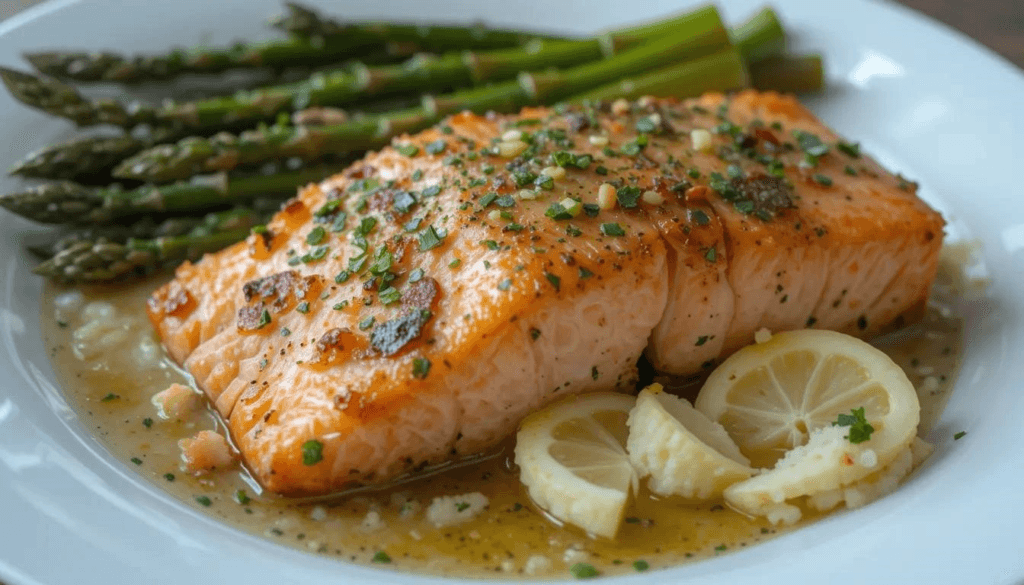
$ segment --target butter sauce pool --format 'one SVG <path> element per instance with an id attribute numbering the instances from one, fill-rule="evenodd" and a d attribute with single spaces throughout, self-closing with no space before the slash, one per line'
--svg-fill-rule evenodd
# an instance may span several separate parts
<path id="1" fill-rule="evenodd" d="M 197 477 L 184 470 L 178 441 L 205 429 L 225 432 L 217 416 L 205 405 L 182 420 L 162 419 L 150 398 L 173 383 L 190 384 L 188 377 L 164 355 L 145 317 L 145 300 L 157 283 L 151 281 L 128 285 L 91 287 L 75 291 L 49 286 L 43 299 L 42 330 L 58 379 L 82 420 L 119 459 L 176 498 L 234 526 L 282 544 L 352 562 L 407 571 L 458 577 L 571 578 L 583 563 L 606 575 L 652 570 L 738 550 L 815 520 L 807 513 L 803 522 L 791 527 L 774 527 L 762 519 L 752 520 L 717 502 L 695 503 L 678 498 L 653 498 L 644 488 L 634 500 L 616 540 L 592 539 L 573 527 L 560 526 L 531 505 L 511 462 L 512 441 L 491 456 L 385 489 L 364 491 L 316 501 L 299 501 L 264 493 L 241 466 Z M 927 438 L 946 402 L 957 369 L 962 339 L 962 322 L 953 309 L 958 292 L 947 266 L 934 290 L 928 314 L 922 322 L 875 342 L 905 370 L 918 391 L 922 406 L 920 436 Z M 476 516 L 456 524 L 437 526 L 426 513 L 435 498 L 455 495 L 456 519 L 472 515 L 466 494 L 483 494 L 488 504 Z M 693 395 L 695 386 L 679 388 Z"/>

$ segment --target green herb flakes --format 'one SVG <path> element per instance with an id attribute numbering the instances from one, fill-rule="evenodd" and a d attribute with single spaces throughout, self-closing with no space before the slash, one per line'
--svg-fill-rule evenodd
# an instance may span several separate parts
<path id="1" fill-rule="evenodd" d="M 560 291 L 560 284 L 561 280 L 559 276 L 549 273 L 545 272 L 544 275 L 547 280 L 552 284 L 556 291 Z"/>
<path id="2" fill-rule="evenodd" d="M 407 157 L 412 157 L 416 156 L 419 152 L 419 147 L 414 144 L 404 144 L 395 147 L 395 150 L 401 154 Z"/>
<path id="3" fill-rule="evenodd" d="M 151 428 L 154 422 L 152 418 L 147 417 L 142 420 L 143 427 L 144 426 L 147 428 Z"/>
<path id="4" fill-rule="evenodd" d="M 704 256 L 707 261 L 712 263 L 716 262 L 717 258 L 717 253 L 715 247 L 711 247 L 705 252 Z"/>
<path id="5" fill-rule="evenodd" d="M 143 462 L 141 458 L 136 457 L 132 457 L 130 460 L 132 463 L 138 466 L 141 466 Z"/>
<path id="6" fill-rule="evenodd" d="M 634 562 L 633 566 L 636 572 L 642 572 L 646 571 L 651 567 L 647 561 L 641 559 Z"/>
<path id="7" fill-rule="evenodd" d="M 817 183 L 823 186 L 833 186 L 833 181 L 829 176 L 822 174 L 813 174 L 813 180 Z"/>
<path id="8" fill-rule="evenodd" d="M 296 306 L 296 311 L 303 314 L 307 314 L 310 310 L 309 302 L 303 301 Z"/>
<path id="9" fill-rule="evenodd" d="M 446 233 L 441 233 L 436 230 L 433 225 L 428 225 L 425 229 L 420 232 L 418 236 L 419 244 L 419 251 L 423 252 L 440 246 Z"/>
<path id="10" fill-rule="evenodd" d="M 570 573 L 577 579 L 584 579 L 596 577 L 601 574 L 594 566 L 586 563 L 575 563 L 570 569 Z"/>
<path id="11" fill-rule="evenodd" d="M 209 497 L 205 496 L 197 496 L 195 499 L 196 502 L 205 507 L 208 507 L 212 505 L 212 501 Z"/>
<path id="12" fill-rule="evenodd" d="M 399 301 L 401 297 L 401 293 L 394 287 L 389 286 L 379 291 L 378 296 L 379 300 L 385 305 L 389 305 Z"/>
<path id="13" fill-rule="evenodd" d="M 235 492 L 234 498 L 237 503 L 241 505 L 246 505 L 251 502 L 251 498 L 247 494 L 245 490 L 240 489 Z"/>
<path id="14" fill-rule="evenodd" d="M 382 551 L 377 551 L 372 558 L 370 562 L 381 564 L 386 564 L 391 563 L 391 558 L 386 552 Z"/>
<path id="15" fill-rule="evenodd" d="M 851 414 L 839 414 L 836 421 L 832 422 L 832 426 L 841 426 L 850 427 L 849 432 L 846 437 L 851 443 L 856 444 L 868 441 L 875 429 L 866 420 L 864 406 L 856 409 L 851 409 Z"/>
<path id="16" fill-rule="evenodd" d="M 176 478 L 174 474 L 168 472 L 163 475 L 163 477 L 166 481 L 171 482 L 175 481 Z"/>
<path id="17" fill-rule="evenodd" d="M 498 283 L 497 288 L 502 291 L 507 291 L 511 287 L 513 282 L 511 278 L 506 278 Z"/>
<path id="18" fill-rule="evenodd" d="M 629 185 L 619 188 L 616 192 L 616 198 L 620 206 L 624 208 L 634 208 L 638 206 L 638 202 L 642 193 L 639 187 Z"/>
<path id="19" fill-rule="evenodd" d="M 373 327 L 375 323 L 375 316 L 371 315 L 361 320 L 358 324 L 359 330 L 363 331 L 367 330 Z"/>
<path id="20" fill-rule="evenodd" d="M 413 364 L 412 373 L 415 378 L 420 379 L 426 378 L 429 373 L 432 364 L 430 360 L 426 358 L 420 358 L 418 357 L 413 359 Z"/>
<path id="21" fill-rule="evenodd" d="M 619 237 L 627 235 L 625 231 L 618 223 L 612 222 L 614 223 L 602 223 L 600 226 L 600 231 L 604 236 L 609 236 Z"/>
<path id="22" fill-rule="evenodd" d="M 853 158 L 860 158 L 860 147 L 859 143 L 847 143 L 841 140 L 836 143 L 836 149 L 841 152 Z"/>
<path id="23" fill-rule="evenodd" d="M 306 239 L 306 243 L 309 245 L 314 246 L 322 243 L 326 236 L 326 230 L 321 226 L 316 226 L 307 234 Z"/>
<path id="24" fill-rule="evenodd" d="M 966 431 L 960 431 L 958 432 L 953 435 L 954 440 L 958 440 L 964 437 L 967 433 Z"/>
<path id="25" fill-rule="evenodd" d="M 324 459 L 322 454 L 323 444 L 319 441 L 314 439 L 304 442 L 301 448 L 302 450 L 302 460 L 304 465 L 309 466 L 315 465 Z"/>

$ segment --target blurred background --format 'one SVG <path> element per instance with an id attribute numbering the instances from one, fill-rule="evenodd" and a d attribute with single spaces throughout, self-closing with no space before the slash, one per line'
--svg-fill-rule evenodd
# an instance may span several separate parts
<path id="1" fill-rule="evenodd" d="M 1024 69 L 1024 3 L 1020 0 L 900 0 L 899 3 L 928 15 L 961 31 L 992 49 L 1020 67 Z M 39 3 L 40 0 L 0 0 L 0 20 L 4 20 L 26 7 Z"/>

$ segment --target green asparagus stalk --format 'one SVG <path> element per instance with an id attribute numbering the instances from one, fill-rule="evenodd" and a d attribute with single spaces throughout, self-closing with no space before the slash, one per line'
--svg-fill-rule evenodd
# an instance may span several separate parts
<path id="1" fill-rule="evenodd" d="M 57 80 L 35 76 L 0 66 L 0 78 L 14 98 L 25 104 L 56 116 L 70 119 L 80 126 L 87 126 L 99 124 L 111 124 L 123 127 L 129 127 L 152 121 L 152 109 L 141 107 L 137 109 L 109 99 L 94 100 L 86 98 L 73 88 Z"/>
<path id="2" fill-rule="evenodd" d="M 290 196 L 294 194 L 296 187 L 322 179 L 333 172 L 323 166 L 296 171 L 266 175 L 260 174 L 241 177 L 230 177 L 223 173 L 196 177 L 191 180 L 167 185 L 146 185 L 133 189 L 123 189 L 117 186 L 94 189 L 68 182 L 60 182 L 41 185 L 24 192 L 0 196 L 0 206 L 16 214 L 41 223 L 100 224 L 149 213 L 190 212 L 247 201 L 260 197 L 277 195 Z"/>
<path id="3" fill-rule="evenodd" d="M 793 93 L 806 93 L 821 90 L 824 84 L 824 79 L 822 59 L 819 55 L 804 55 L 800 56 L 782 56 L 767 58 L 750 65 L 750 73 L 753 85 L 759 89 Z"/>
<path id="4" fill-rule="evenodd" d="M 514 31 L 492 30 L 476 26 L 453 26 L 425 27 L 418 25 L 392 25 L 376 22 L 333 23 L 298 5 L 289 5 L 289 13 L 277 21 L 276 26 L 293 33 L 289 38 L 258 43 L 237 43 L 229 47 L 198 47 L 173 50 L 165 54 L 132 56 L 109 52 L 76 52 L 52 51 L 28 53 L 23 55 L 38 72 L 58 78 L 89 82 L 104 81 L 130 83 L 168 79 L 187 73 L 219 73 L 230 69 L 247 68 L 267 68 L 279 70 L 291 67 L 315 67 L 334 64 L 386 45 L 396 49 L 398 53 L 407 53 L 411 50 L 435 52 L 464 49 L 480 50 L 513 47 L 539 35 Z"/>
<path id="5" fill-rule="evenodd" d="M 309 7 L 292 2 L 285 2 L 286 13 L 271 21 L 271 26 L 300 38 L 327 39 L 346 36 L 351 42 L 372 46 L 388 43 L 411 43 L 426 52 L 444 52 L 456 50 L 482 50 L 514 47 L 535 38 L 547 37 L 536 33 L 512 30 L 492 29 L 480 24 L 466 26 L 450 25 L 431 25 L 379 22 L 359 22 L 345 23 L 326 17 Z"/>
<path id="6" fill-rule="evenodd" d="M 200 216 L 172 217 L 159 222 L 148 216 L 129 224 L 100 225 L 74 229 L 68 232 L 58 234 L 45 243 L 31 246 L 28 249 L 42 259 L 48 259 L 82 242 L 94 243 L 100 240 L 116 243 L 125 243 L 131 239 L 151 239 L 211 234 L 219 231 L 249 228 L 265 223 L 272 215 L 273 210 L 279 207 L 282 199 L 267 200 L 258 205 L 235 208 L 227 211 L 215 212 Z"/>
<path id="7" fill-rule="evenodd" d="M 533 103 L 549 103 L 613 81 L 620 77 L 658 68 L 711 51 L 718 47 L 717 33 L 690 37 L 665 36 L 602 61 L 563 70 L 521 74 L 518 80 L 427 98 L 421 107 L 366 117 L 343 124 L 313 128 L 278 125 L 245 132 L 239 135 L 220 134 L 208 139 L 194 137 L 145 151 L 123 162 L 114 172 L 115 176 L 163 182 L 187 177 L 197 173 L 215 172 L 276 158 L 297 157 L 307 160 L 327 152 L 343 152 L 379 147 L 398 134 L 420 130 L 446 115 L 467 109 L 481 113 L 490 110 L 509 112 Z"/>
<path id="8" fill-rule="evenodd" d="M 738 50 L 734 47 L 716 54 L 656 70 L 639 76 L 625 78 L 572 97 L 568 101 L 576 103 L 620 98 L 634 99 L 647 95 L 658 96 L 693 97 L 709 91 L 728 91 L 749 86 L 749 78 L 743 61 Z"/>
<path id="9" fill-rule="evenodd" d="M 776 12 L 770 7 L 765 7 L 744 22 L 732 29 L 733 44 L 738 47 L 745 61 L 749 64 L 765 58 L 780 54 L 785 50 L 786 42 L 786 35 Z"/>
<path id="10" fill-rule="evenodd" d="M 30 178 L 34 178 L 88 182 L 99 180 L 109 183 L 109 172 L 121 161 L 149 147 L 153 146 L 156 142 L 126 135 L 118 136 L 85 137 L 45 147 L 32 153 L 9 170 L 9 174 Z"/>
<path id="11" fill-rule="evenodd" d="M 182 236 L 150 239 L 129 239 L 125 244 L 102 239 L 77 241 L 36 267 L 34 273 L 66 282 L 101 282 L 115 280 L 138 274 L 144 274 L 188 260 L 197 260 L 207 253 L 214 252 L 243 239 L 250 233 L 250 226 L 210 230 Z M 237 222 L 237 218 L 227 218 L 228 223 Z"/>
<path id="12" fill-rule="evenodd" d="M 400 65 L 373 67 L 357 65 L 314 75 L 307 81 L 268 87 L 223 97 L 169 105 L 159 109 L 140 106 L 122 109 L 120 117 L 101 116 L 90 111 L 90 102 L 73 89 L 55 80 L 38 78 L 12 71 L 10 84 L 25 104 L 38 106 L 55 103 L 45 111 L 71 118 L 78 124 L 110 122 L 126 125 L 143 122 L 174 128 L 188 128 L 200 132 L 231 125 L 252 124 L 270 119 L 280 113 L 310 106 L 337 106 L 382 95 L 436 91 L 487 81 L 513 78 L 518 72 L 568 66 L 600 59 L 660 36 L 671 35 L 692 39 L 691 55 L 706 54 L 728 44 L 728 34 L 715 7 L 709 6 L 642 27 L 610 32 L 598 38 L 574 41 L 535 40 L 529 47 L 498 51 L 453 53 L 437 58 L 421 56 Z M 116 102 L 98 101 L 99 114 L 116 107 Z M 42 95 L 60 96 L 40 104 L 32 104 L 32 97 Z"/>

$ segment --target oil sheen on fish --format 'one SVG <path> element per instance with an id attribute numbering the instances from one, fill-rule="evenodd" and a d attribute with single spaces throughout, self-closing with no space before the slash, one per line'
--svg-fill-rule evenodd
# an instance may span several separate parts
<path id="1" fill-rule="evenodd" d="M 486 450 L 508 436 L 526 414 L 565 394 L 632 386 L 641 352 L 660 370 L 678 374 L 697 373 L 752 340 L 755 331 L 820 327 L 867 337 L 917 316 L 925 304 L 941 247 L 944 220 L 916 196 L 916 185 L 890 173 L 820 123 L 792 97 L 746 91 L 733 96 L 710 95 L 688 101 L 654 99 L 558 109 L 528 109 L 515 116 L 456 115 L 430 131 L 404 137 L 319 185 L 308 186 L 260 232 L 230 248 L 179 268 L 173 281 L 153 294 L 148 312 L 170 354 L 189 371 L 222 415 L 248 467 L 267 489 L 286 494 L 324 494 L 360 483 L 382 482 L 429 465 Z"/>

